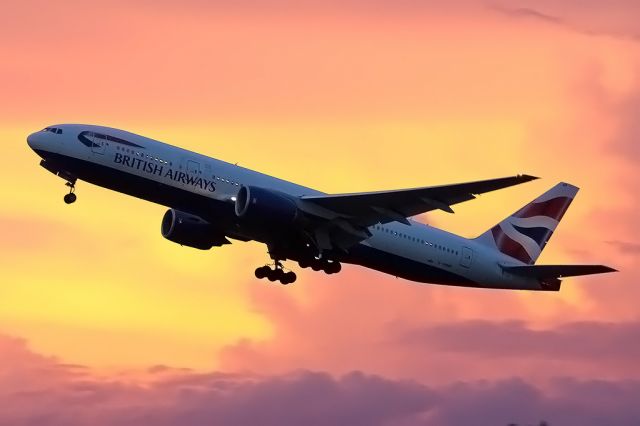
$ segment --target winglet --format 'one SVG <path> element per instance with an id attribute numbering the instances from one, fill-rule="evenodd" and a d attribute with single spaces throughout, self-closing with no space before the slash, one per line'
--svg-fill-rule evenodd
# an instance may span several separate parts
<path id="1" fill-rule="evenodd" d="M 523 183 L 539 179 L 541 178 L 539 177 L 526 174 L 520 174 L 522 175 L 517 175 L 517 177 L 523 180 Z"/>

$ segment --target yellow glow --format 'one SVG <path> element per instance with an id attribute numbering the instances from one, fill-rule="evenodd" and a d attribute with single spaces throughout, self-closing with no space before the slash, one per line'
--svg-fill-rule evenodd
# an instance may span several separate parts
<path id="1" fill-rule="evenodd" d="M 632 58 L 638 48 L 626 41 L 588 36 L 550 26 L 523 25 L 480 11 L 472 16 L 447 14 L 400 20 L 377 18 L 363 23 L 353 17 L 298 20 L 291 17 L 190 17 L 181 22 L 160 11 L 153 17 L 131 10 L 135 29 L 115 12 L 105 13 L 104 19 L 130 30 L 107 35 L 87 30 L 87 40 L 75 37 L 61 49 L 43 28 L 35 51 L 16 43 L 0 51 L 12 59 L 0 72 L 4 99 L 0 104 L 0 139 L 3 151 L 0 185 L 0 270 L 0 332 L 27 337 L 36 350 L 54 354 L 67 361 L 100 366 L 141 366 L 160 363 L 204 369 L 217 365 L 220 350 L 240 340 L 263 341 L 278 335 L 276 312 L 265 313 L 255 296 L 254 268 L 268 261 L 265 246 L 240 243 L 206 252 L 183 248 L 161 238 L 159 227 L 165 208 L 79 182 L 77 204 L 63 204 L 64 182 L 38 166 L 38 157 L 26 146 L 27 134 L 56 122 L 88 122 L 118 127 L 331 193 L 414 187 L 529 173 L 546 179 L 487 195 L 455 207 L 456 214 L 430 213 L 427 222 L 465 236 L 476 236 L 562 179 L 584 187 L 540 261 L 545 263 L 586 261 L 585 256 L 602 255 L 602 263 L 618 255 L 606 242 L 614 237 L 592 217 L 599 208 L 632 210 L 630 191 L 618 183 L 631 172 L 609 151 L 619 125 L 614 107 L 636 84 Z M 450 319 L 521 319 L 539 325 L 576 319 L 629 319 L 635 308 L 620 297 L 622 308 L 611 309 L 589 296 L 577 282 L 568 281 L 559 295 L 464 293 L 457 289 L 415 286 L 402 301 L 429 297 L 439 302 Z M 314 296 L 334 297 L 343 280 L 395 279 L 350 268 L 346 276 L 325 278 L 305 272 L 297 287 L 259 289 L 289 296 L 300 316 L 313 315 Z M 51 11 L 58 25 L 83 20 L 67 6 Z M 90 73 L 80 69 L 76 60 L 97 47 Z M 397 312 L 398 317 L 424 320 L 422 308 L 411 304 L 412 312 Z M 322 279 L 334 286 L 325 293 L 313 286 Z M 630 224 L 618 222 L 617 234 L 625 233 Z M 168 25 L 174 29 L 165 34 L 155 31 Z M 341 318 L 329 318 L 327 324 L 338 324 Z"/>

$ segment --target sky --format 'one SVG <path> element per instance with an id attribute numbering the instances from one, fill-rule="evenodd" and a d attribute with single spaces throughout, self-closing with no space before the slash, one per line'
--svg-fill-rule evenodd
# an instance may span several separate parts
<path id="1" fill-rule="evenodd" d="M 0 425 L 201 425 L 309 424 L 466 426 L 481 424 L 636 425 L 640 420 L 640 317 L 637 305 L 640 294 L 639 164 L 640 160 L 640 3 L 629 0 L 449 1 L 379 0 L 97 1 L 3 2 L 0 25 L 0 139 L 4 150 L 0 195 Z M 162 239 L 159 224 L 166 208 L 79 182 L 75 205 L 64 205 L 65 183 L 38 166 L 38 157 L 26 145 L 26 135 L 51 124 L 76 122 L 118 127 L 331 193 L 436 185 L 528 173 L 542 179 L 486 195 L 457 206 L 453 215 L 437 212 L 420 217 L 429 224 L 470 237 L 477 236 L 561 180 L 582 188 L 538 263 L 603 263 L 621 270 L 616 274 L 567 280 L 559 293 L 528 293 L 419 285 L 350 265 L 332 277 L 299 269 L 297 284 L 285 287 L 255 280 L 252 270 L 268 261 L 265 246 L 241 242 L 202 253 Z"/>

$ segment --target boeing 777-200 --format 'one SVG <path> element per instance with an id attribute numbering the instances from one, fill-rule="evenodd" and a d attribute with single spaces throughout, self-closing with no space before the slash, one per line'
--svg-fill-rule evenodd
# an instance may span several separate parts
<path id="1" fill-rule="evenodd" d="M 332 274 L 340 272 L 342 263 L 359 265 L 416 282 L 483 288 L 558 291 L 563 277 L 611 272 L 615 269 L 600 265 L 535 265 L 536 261 L 579 189 L 567 183 L 560 183 L 476 238 L 469 239 L 414 221 L 410 217 L 433 210 L 453 212 L 451 205 L 474 199 L 476 195 L 530 181 L 537 178 L 524 175 L 457 184 L 387 191 L 341 194 L 328 194 L 125 131 L 94 125 L 63 124 L 49 127 L 28 136 L 28 144 L 42 159 L 40 163 L 45 169 L 66 180 L 70 191 L 63 199 L 68 205 L 76 201 L 75 184 L 80 180 L 169 207 L 161 222 L 161 233 L 167 239 L 180 245 L 206 250 L 227 244 L 232 240 L 245 241 L 253 240 L 266 244 L 274 266 L 260 266 L 255 271 L 255 277 L 288 284 L 296 280 L 295 273 L 284 269 L 282 261 L 293 260 L 301 267 Z"/>

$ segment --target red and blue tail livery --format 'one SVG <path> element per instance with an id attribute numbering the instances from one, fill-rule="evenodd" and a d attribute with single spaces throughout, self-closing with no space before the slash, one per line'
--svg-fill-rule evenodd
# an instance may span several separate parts
<path id="1" fill-rule="evenodd" d="M 560 183 L 492 228 L 487 232 L 492 238 L 484 238 L 485 242 L 492 241 L 496 249 L 502 253 L 529 265 L 533 264 L 540 255 L 577 193 L 579 188 L 567 183 Z"/>

